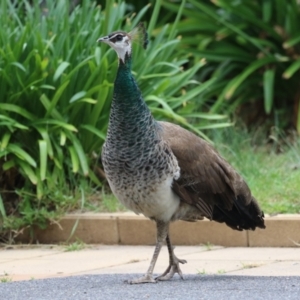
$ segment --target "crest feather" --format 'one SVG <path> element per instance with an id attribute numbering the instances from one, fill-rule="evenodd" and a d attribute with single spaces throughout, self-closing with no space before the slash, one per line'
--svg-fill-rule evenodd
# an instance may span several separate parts
<path id="1" fill-rule="evenodd" d="M 148 35 L 145 27 L 143 22 L 140 22 L 132 31 L 128 33 L 132 41 L 136 41 L 142 45 L 144 49 L 146 49 L 149 42 L 148 39 Z"/>

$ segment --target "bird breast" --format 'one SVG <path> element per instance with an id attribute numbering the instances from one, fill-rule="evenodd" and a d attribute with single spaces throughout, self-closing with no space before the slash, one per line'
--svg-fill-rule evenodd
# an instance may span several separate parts
<path id="1" fill-rule="evenodd" d="M 173 180 L 179 177 L 180 171 L 177 160 L 166 143 L 160 141 L 150 145 L 136 148 L 138 149 L 125 147 L 115 148 L 106 143 L 103 148 L 102 157 L 105 172 L 110 186 L 113 192 L 123 205 L 138 214 L 141 213 L 147 217 L 164 221 L 169 221 L 179 206 L 179 198 L 171 189 Z"/>

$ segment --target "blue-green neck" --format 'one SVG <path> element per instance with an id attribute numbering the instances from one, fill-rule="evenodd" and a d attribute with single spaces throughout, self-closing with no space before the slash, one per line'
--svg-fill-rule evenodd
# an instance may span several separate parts
<path id="1" fill-rule="evenodd" d="M 136 82 L 131 73 L 131 65 L 132 63 L 131 56 L 126 56 L 125 62 L 120 60 L 116 78 L 115 80 L 114 89 L 112 108 L 115 108 L 120 115 L 121 113 L 123 118 L 131 117 L 133 109 L 140 114 L 147 113 L 145 114 L 150 114 L 150 112 L 144 101 L 140 90 Z"/>
<path id="2" fill-rule="evenodd" d="M 118 103 L 122 105 L 130 106 L 130 104 L 134 104 L 141 97 L 141 93 L 131 73 L 131 69 L 132 61 L 130 56 L 126 56 L 125 61 L 120 60 L 116 78 L 115 81 L 114 90 L 113 101 Z"/>
<path id="3" fill-rule="evenodd" d="M 120 60 L 117 75 L 115 80 L 113 98 L 111 109 L 108 132 L 108 137 L 107 142 L 115 140 L 126 140 L 128 144 L 132 144 L 139 139 L 142 140 L 150 139 L 155 140 L 157 132 L 157 124 L 153 118 L 149 109 L 143 99 L 140 90 L 131 73 L 131 57 L 127 57 L 124 63 Z"/>

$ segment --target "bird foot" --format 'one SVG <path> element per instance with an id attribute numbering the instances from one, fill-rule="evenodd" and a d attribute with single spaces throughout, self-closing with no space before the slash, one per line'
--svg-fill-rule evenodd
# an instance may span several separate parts
<path id="1" fill-rule="evenodd" d="M 177 272 L 181 278 L 182 279 L 184 279 L 183 276 L 182 272 L 180 268 L 179 263 L 184 264 L 188 262 L 185 260 L 178 259 L 176 256 L 173 263 L 170 262 L 170 264 L 166 270 L 163 274 L 155 278 L 155 280 L 164 281 L 171 279 Z"/>
<path id="2" fill-rule="evenodd" d="M 153 278 L 153 276 L 149 274 L 147 274 L 139 278 L 132 280 L 127 280 L 127 283 L 132 284 L 150 283 L 157 283 L 157 280 Z"/>

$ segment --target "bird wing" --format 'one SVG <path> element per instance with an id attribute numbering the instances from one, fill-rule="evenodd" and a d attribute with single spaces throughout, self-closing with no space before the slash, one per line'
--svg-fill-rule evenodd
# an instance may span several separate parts
<path id="1" fill-rule="evenodd" d="M 207 217 L 218 222 L 224 222 L 229 226 L 237 230 L 248 229 L 253 229 L 257 226 L 264 227 L 262 219 L 263 215 L 247 184 L 243 179 L 226 160 L 222 158 L 218 152 L 208 143 L 194 134 L 177 125 L 166 122 L 159 122 L 162 129 L 162 137 L 169 145 L 178 162 L 180 169 L 180 178 L 173 182 L 173 190 L 178 194 L 182 201 L 195 206 Z"/>

